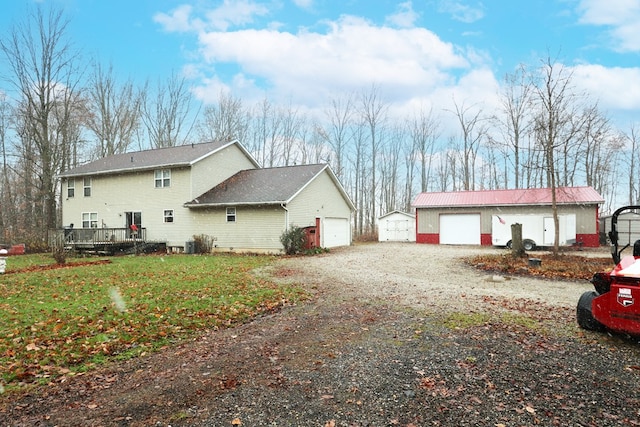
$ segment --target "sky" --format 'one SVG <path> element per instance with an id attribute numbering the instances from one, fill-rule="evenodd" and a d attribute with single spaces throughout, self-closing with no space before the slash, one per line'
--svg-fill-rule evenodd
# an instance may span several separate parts
<path id="1" fill-rule="evenodd" d="M 640 0 L 630 0 L 330 0 L 1 0 L 0 32 L 3 36 L 26 16 L 27 8 L 36 4 L 61 6 L 70 20 L 69 37 L 87 59 L 96 59 L 105 64 L 111 64 L 118 78 L 156 82 L 177 74 L 186 78 L 196 98 L 206 104 L 215 103 L 222 90 L 252 106 L 267 97 L 271 103 L 290 106 L 317 115 L 332 101 L 351 93 L 364 93 L 375 86 L 397 115 L 422 108 L 446 111 L 455 103 L 490 108 L 498 104 L 497 92 L 506 73 L 513 73 L 520 63 L 536 66 L 551 57 L 572 71 L 575 87 L 586 90 L 615 126 L 626 132 L 634 122 L 640 122 Z M 0 76 L 7 67 L 0 59 Z"/>

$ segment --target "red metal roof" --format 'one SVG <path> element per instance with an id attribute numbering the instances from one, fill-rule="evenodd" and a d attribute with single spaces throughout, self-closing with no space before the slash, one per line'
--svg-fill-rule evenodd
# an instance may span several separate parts
<path id="1" fill-rule="evenodd" d="M 535 205 L 550 205 L 552 201 L 551 188 L 535 188 L 533 189 L 489 190 L 477 191 L 439 192 L 421 193 L 417 195 L 412 205 L 417 208 L 440 207 L 483 206 Z M 560 187 L 556 189 L 557 204 L 600 204 L 605 202 L 602 196 L 591 187 Z"/>

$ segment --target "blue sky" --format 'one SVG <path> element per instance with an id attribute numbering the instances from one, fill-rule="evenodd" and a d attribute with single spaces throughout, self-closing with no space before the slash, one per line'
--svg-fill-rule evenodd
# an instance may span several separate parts
<path id="1" fill-rule="evenodd" d="M 0 20 L 0 29 L 4 35 L 12 25 L 25 17 L 27 5 L 51 3 L 63 8 L 71 23 L 69 36 L 87 58 L 96 58 L 104 64 L 111 63 L 118 77 L 155 82 L 176 73 L 186 76 L 197 98 L 205 103 L 215 102 L 221 90 L 229 91 L 250 106 L 267 96 L 272 103 L 291 105 L 309 113 L 321 111 L 331 100 L 350 92 L 363 92 L 375 84 L 397 114 L 419 107 L 450 109 L 453 101 L 490 107 L 497 105 L 496 93 L 504 74 L 512 72 L 520 62 L 535 66 L 550 55 L 574 71 L 574 85 L 589 92 L 622 131 L 628 131 L 632 121 L 640 121 L 640 0 L 420 0 L 406 1 L 372 0 L 205 0 L 183 1 L 155 0 L 4 0 Z M 0 60 L 0 74 L 6 71 Z"/>

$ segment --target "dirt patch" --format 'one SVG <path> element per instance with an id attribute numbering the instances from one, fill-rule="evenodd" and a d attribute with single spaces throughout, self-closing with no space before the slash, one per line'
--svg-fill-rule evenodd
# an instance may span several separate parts
<path id="1" fill-rule="evenodd" d="M 3 274 L 10 274 L 41 271 L 68 268 L 74 268 L 78 267 L 95 265 L 108 264 L 112 262 L 111 260 L 107 259 L 103 259 L 101 260 L 94 260 L 80 261 L 70 262 L 62 264 L 54 263 L 56 264 L 39 265 L 35 265 L 27 267 L 16 269 L 12 269 L 8 270 Z"/>
<path id="2" fill-rule="evenodd" d="M 634 340 L 583 332 L 575 326 L 574 311 L 578 296 L 591 284 L 503 276 L 499 278 L 467 266 L 461 258 L 490 249 L 444 247 L 425 245 L 378 244 L 351 247 L 314 257 L 281 259 L 274 267 L 259 274 L 303 284 L 314 296 L 313 300 L 233 329 L 205 333 L 193 341 L 170 347 L 158 353 L 34 389 L 22 395 L 0 397 L 0 426 L 343 426 L 475 426 L 566 425 L 599 426 L 638 425 L 640 380 L 638 363 L 640 351 Z"/>

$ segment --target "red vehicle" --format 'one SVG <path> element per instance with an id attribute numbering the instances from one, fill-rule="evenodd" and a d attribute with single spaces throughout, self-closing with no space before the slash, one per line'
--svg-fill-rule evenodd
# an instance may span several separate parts
<path id="1" fill-rule="evenodd" d="M 615 266 L 612 271 L 595 273 L 591 281 L 596 291 L 584 292 L 580 298 L 576 310 L 577 322 L 583 329 L 599 331 L 607 330 L 640 336 L 640 239 L 633 244 L 633 254 L 622 257 L 622 252 L 631 245 L 627 244 L 620 250 L 618 243 L 619 238 L 617 226 L 618 217 L 623 211 L 640 210 L 640 206 L 633 205 L 620 208 L 613 213 L 611 220 L 611 230 L 608 235 L 612 243 L 612 255 Z"/>

